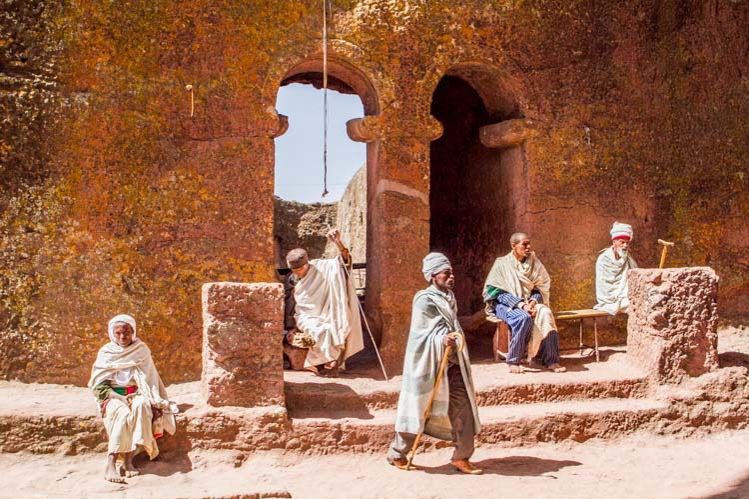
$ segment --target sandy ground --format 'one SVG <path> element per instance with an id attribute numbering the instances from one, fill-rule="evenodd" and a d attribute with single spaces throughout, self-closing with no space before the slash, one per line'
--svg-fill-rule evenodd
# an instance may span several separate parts
<path id="1" fill-rule="evenodd" d="M 638 436 L 612 442 L 590 441 L 583 444 L 558 444 L 519 448 L 484 447 L 477 450 L 473 460 L 487 472 L 482 477 L 457 474 L 447 464 L 451 449 L 442 449 L 418 456 L 416 462 L 426 468 L 419 471 L 404 472 L 387 465 L 382 455 L 303 456 L 294 454 L 264 453 L 250 456 L 228 451 L 195 451 L 189 454 L 165 456 L 154 462 L 143 464 L 144 475 L 130 479 L 127 485 L 110 484 L 102 479 L 104 454 L 76 456 L 0 454 L 0 497 L 279 497 L 310 498 L 439 498 L 484 497 L 584 498 L 605 497 L 629 498 L 749 497 L 749 430 L 716 434 L 706 438 L 686 440 L 662 437 Z"/>

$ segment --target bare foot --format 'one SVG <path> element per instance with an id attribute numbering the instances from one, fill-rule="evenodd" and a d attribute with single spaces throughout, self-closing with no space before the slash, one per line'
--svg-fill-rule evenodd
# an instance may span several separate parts
<path id="1" fill-rule="evenodd" d="M 519 374 L 524 373 L 525 369 L 520 365 L 508 364 L 509 369 L 509 373 L 514 374 Z"/>
<path id="2" fill-rule="evenodd" d="M 563 366 L 562 366 L 558 363 L 556 363 L 549 366 L 548 365 L 548 369 L 556 373 L 561 373 L 566 372 L 567 369 Z"/>
<path id="3" fill-rule="evenodd" d="M 120 483 L 124 484 L 128 482 L 122 477 L 121 477 L 116 467 L 117 452 L 108 454 L 107 464 L 104 477 L 104 479 L 113 483 Z"/>
<path id="4" fill-rule="evenodd" d="M 133 464 L 134 451 L 125 455 L 124 464 L 123 468 L 125 473 L 125 476 L 129 478 L 132 477 L 137 476 L 141 473 Z"/>

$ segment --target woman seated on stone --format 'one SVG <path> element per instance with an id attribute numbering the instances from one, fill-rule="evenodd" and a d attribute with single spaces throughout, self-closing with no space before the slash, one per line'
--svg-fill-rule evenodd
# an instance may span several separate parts
<path id="1" fill-rule="evenodd" d="M 152 460 L 159 452 L 156 440 L 165 431 L 173 435 L 176 428 L 174 415 L 178 412 L 177 405 L 168 400 L 165 388 L 152 359 L 150 350 L 144 342 L 136 338 L 136 322 L 130 315 L 118 315 L 109 321 L 108 330 L 110 341 L 99 350 L 88 386 L 96 397 L 108 436 L 108 460 L 105 472 L 105 480 L 117 483 L 126 483 L 116 468 L 116 460 L 120 454 L 124 461 L 124 476 L 130 477 L 140 474 L 133 464 L 133 457 L 143 449 Z"/>

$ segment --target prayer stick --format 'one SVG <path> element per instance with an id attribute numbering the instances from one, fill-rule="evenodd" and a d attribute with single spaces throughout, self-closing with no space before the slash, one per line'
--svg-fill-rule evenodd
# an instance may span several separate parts
<path id="1" fill-rule="evenodd" d="M 669 247 L 673 247 L 675 243 L 666 241 L 659 239 L 658 240 L 658 244 L 662 245 L 663 247 L 660 262 L 658 267 L 662 269 L 664 266 L 668 250 Z"/>

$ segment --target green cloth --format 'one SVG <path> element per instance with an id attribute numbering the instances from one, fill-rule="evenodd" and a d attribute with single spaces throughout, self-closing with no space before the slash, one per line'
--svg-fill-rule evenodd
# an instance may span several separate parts
<path id="1" fill-rule="evenodd" d="M 120 395 L 125 396 L 127 395 L 127 391 L 126 387 L 122 387 L 113 385 L 111 380 L 105 380 L 95 386 L 94 391 L 98 403 L 102 404 L 101 403 L 109 397 L 110 392 L 114 391 Z"/>

